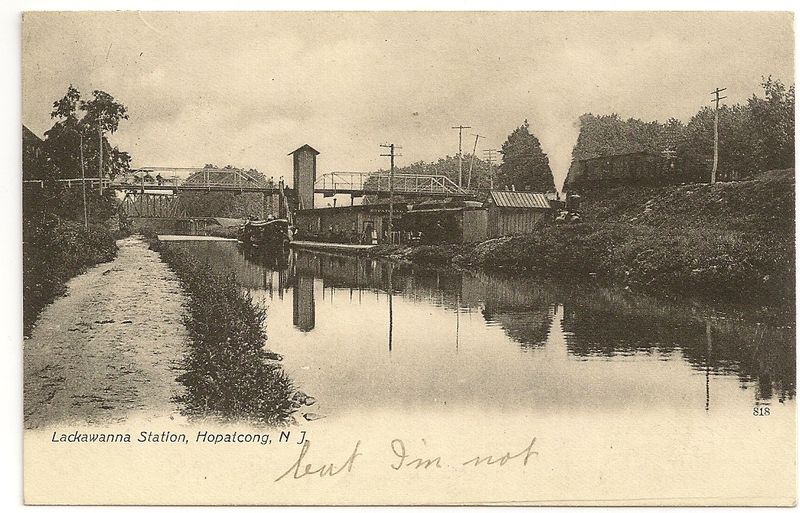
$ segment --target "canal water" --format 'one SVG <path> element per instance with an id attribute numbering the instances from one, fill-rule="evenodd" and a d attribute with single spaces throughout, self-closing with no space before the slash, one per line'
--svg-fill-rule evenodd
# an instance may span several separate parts
<path id="1" fill-rule="evenodd" d="M 285 264 L 245 253 L 235 242 L 188 241 L 177 243 L 206 258 L 215 268 L 234 272 L 243 288 L 267 308 L 268 349 L 284 356 L 283 367 L 299 388 L 318 399 L 315 408 L 319 415 L 336 416 L 373 409 L 403 411 L 468 407 L 488 412 L 686 410 L 725 414 L 752 410 L 756 406 L 795 408 L 795 327 L 763 322 L 759 315 L 731 316 L 685 304 L 674 304 L 624 292 L 602 289 L 561 287 L 536 279 L 426 270 L 377 260 L 294 250 Z"/>
<path id="2" fill-rule="evenodd" d="M 300 389 L 316 398 L 314 413 L 328 418 L 387 411 L 398 416 L 422 411 L 455 412 L 464 409 L 492 414 L 582 412 L 690 412 L 705 415 L 750 415 L 754 407 L 766 406 L 793 419 L 795 404 L 795 329 L 751 312 L 728 314 L 686 303 L 674 303 L 598 287 L 559 286 L 537 279 L 429 270 L 377 260 L 294 250 L 285 265 L 246 253 L 234 242 L 172 241 L 207 259 L 214 268 L 235 273 L 243 288 L 267 308 L 268 350 L 282 354 L 284 369 Z"/>

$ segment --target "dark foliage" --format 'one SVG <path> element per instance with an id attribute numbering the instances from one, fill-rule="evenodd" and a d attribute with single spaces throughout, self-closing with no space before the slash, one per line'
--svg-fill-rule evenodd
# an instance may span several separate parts
<path id="1" fill-rule="evenodd" d="M 97 178 L 101 173 L 105 177 L 112 177 L 129 170 L 131 158 L 129 154 L 112 145 L 105 134 L 113 133 L 118 129 L 120 121 L 128 118 L 126 107 L 118 102 L 109 94 L 103 91 L 93 91 L 93 99 L 87 101 L 81 100 L 80 92 L 70 85 L 64 97 L 54 102 L 51 117 L 56 120 L 53 126 L 45 132 L 45 138 L 42 144 L 43 154 L 31 165 L 26 166 L 25 179 L 53 179 L 80 178 L 83 174 L 87 178 Z"/>
<path id="2" fill-rule="evenodd" d="M 502 146 L 502 163 L 497 172 L 498 186 L 538 192 L 548 192 L 555 191 L 554 180 L 547 155 L 543 151 L 539 141 L 535 135 L 530 132 L 529 124 L 527 120 L 512 132 Z"/>
<path id="3" fill-rule="evenodd" d="M 678 293 L 694 296 L 705 296 L 736 302 L 760 301 L 788 305 L 793 304 L 795 275 L 794 268 L 794 169 L 763 173 L 757 179 L 711 186 L 705 184 L 656 188 L 621 187 L 585 196 L 582 208 L 585 222 L 574 225 L 550 225 L 533 234 L 484 243 L 469 255 L 472 263 L 490 268 L 506 268 L 573 279 L 589 276 L 641 290 Z"/>
<path id="4" fill-rule="evenodd" d="M 24 332 L 28 334 L 42 309 L 56 297 L 64 293 L 66 281 L 84 271 L 87 267 L 112 260 L 116 256 L 117 248 L 114 238 L 104 226 L 90 225 L 87 230 L 81 223 L 65 220 L 53 215 L 31 219 L 26 219 L 23 225 L 23 320 Z"/>
<path id="5" fill-rule="evenodd" d="M 63 292 L 67 281 L 90 266 L 113 259 L 116 255 L 115 237 L 124 233 L 109 229 L 110 220 L 117 212 L 118 203 L 112 190 L 101 193 L 87 185 L 84 204 L 84 191 L 80 183 L 66 188 L 57 179 L 81 177 L 81 161 L 86 178 L 100 175 L 100 145 L 103 149 L 102 168 L 105 177 L 128 170 L 130 158 L 128 154 L 113 147 L 102 133 L 112 133 L 117 130 L 120 121 L 128 118 L 126 108 L 104 91 L 94 91 L 92 100 L 82 101 L 78 90 L 70 85 L 64 97 L 54 102 L 51 117 L 56 120 L 43 142 L 34 136 L 23 137 L 23 179 L 42 180 L 41 186 L 24 186 L 23 193 L 23 313 L 25 334 L 29 333 L 43 307 Z M 86 114 L 79 118 L 80 110 Z"/>
<path id="6" fill-rule="evenodd" d="M 451 264 L 534 275 L 552 276 L 564 281 L 601 281 L 659 295 L 680 295 L 733 303 L 755 303 L 775 306 L 787 312 L 794 305 L 794 169 L 764 172 L 751 180 L 714 185 L 697 184 L 674 187 L 621 187 L 599 191 L 584 197 L 581 209 L 584 221 L 580 223 L 544 225 L 533 234 L 491 240 L 477 245 L 448 245 L 377 249 L 370 252 L 373 256 L 386 256 L 424 265 L 438 266 Z"/>
<path id="7" fill-rule="evenodd" d="M 264 194 L 259 192 L 216 192 L 212 193 L 187 191 L 181 193 L 179 201 L 182 208 L 188 216 L 205 217 L 225 217 L 245 219 L 249 216 L 264 217 L 265 200 Z M 241 172 L 252 179 L 250 185 L 274 186 L 273 181 L 254 168 Z M 217 183 L 232 183 L 233 178 L 229 173 L 213 172 L 220 169 L 210 164 L 206 164 L 205 168 L 211 173 L 210 180 Z M 205 179 L 203 173 L 195 173 L 186 180 L 186 184 L 197 183 L 204 183 Z M 233 166 L 227 165 L 222 170 L 234 170 Z"/>
<path id="8" fill-rule="evenodd" d="M 616 114 L 605 115 L 583 114 L 578 121 L 580 131 L 573 153 L 567 185 L 581 185 L 580 160 L 643 151 L 660 158 L 664 161 L 648 170 L 668 170 L 658 179 L 660 183 L 685 182 L 710 182 L 713 154 L 714 107 L 705 106 L 685 124 L 673 118 L 662 124 L 656 121 L 648 122 L 632 118 L 624 120 Z M 794 114 L 795 94 L 794 85 L 787 87 L 778 80 L 768 77 L 762 81 L 763 97 L 753 94 L 745 104 L 721 104 L 719 111 L 719 163 L 717 179 L 722 181 L 743 179 L 767 170 L 786 168 L 794 165 Z"/>
<path id="9" fill-rule="evenodd" d="M 294 387 L 279 365 L 268 358 L 269 354 L 265 349 L 266 337 L 263 326 L 266 316 L 265 310 L 243 292 L 232 274 L 225 275 L 215 271 L 206 263 L 198 259 L 185 250 L 165 243 L 157 246 L 163 258 L 177 274 L 189 296 L 189 313 L 184 319 L 191 341 L 180 382 L 186 386 L 187 394 L 180 398 L 189 414 L 217 415 L 227 419 L 261 422 L 274 425 L 287 422 L 298 405 L 293 399 Z"/>

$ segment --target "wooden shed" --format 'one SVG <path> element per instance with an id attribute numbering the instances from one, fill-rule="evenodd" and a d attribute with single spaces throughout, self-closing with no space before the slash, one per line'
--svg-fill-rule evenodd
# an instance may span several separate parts
<path id="1" fill-rule="evenodd" d="M 508 191 L 491 191 L 485 204 L 488 216 L 487 223 L 487 235 L 489 239 L 510 235 L 532 233 L 539 225 L 551 221 L 554 216 L 554 212 L 546 195 L 541 193 Z"/>

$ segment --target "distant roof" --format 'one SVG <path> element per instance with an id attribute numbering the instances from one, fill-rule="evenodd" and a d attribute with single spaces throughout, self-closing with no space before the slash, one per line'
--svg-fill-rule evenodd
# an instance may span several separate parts
<path id="1" fill-rule="evenodd" d="M 499 207 L 520 208 L 529 208 L 550 209 L 550 203 L 546 195 L 541 193 L 527 192 L 503 191 L 491 191 L 489 200 Z"/>
<path id="2" fill-rule="evenodd" d="M 22 127 L 22 132 L 23 142 L 30 143 L 39 144 L 43 142 L 41 138 L 34 133 L 23 124 Z"/>
<path id="3" fill-rule="evenodd" d="M 288 155 L 292 155 L 295 153 L 305 150 L 309 150 L 315 154 L 316 155 L 320 154 L 321 153 L 309 145 L 308 144 L 304 144 L 304 145 L 289 153 Z"/>

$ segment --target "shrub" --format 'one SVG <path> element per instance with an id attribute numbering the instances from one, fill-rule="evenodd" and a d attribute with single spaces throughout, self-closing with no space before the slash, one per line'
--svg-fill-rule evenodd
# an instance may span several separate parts
<path id="1" fill-rule="evenodd" d="M 462 248 L 456 245 L 427 245 L 415 247 L 409 251 L 407 258 L 416 264 L 422 265 L 437 266 L 445 265 L 449 264 L 452 259 Z"/>
<path id="2" fill-rule="evenodd" d="M 189 296 L 188 314 L 184 319 L 190 338 L 190 348 L 184 363 L 184 372 L 178 379 L 186 388 L 187 393 L 179 398 L 189 414 L 210 414 L 232 419 L 277 424 L 286 423 L 298 406 L 293 399 L 294 387 L 288 377 L 265 349 L 266 337 L 263 325 L 266 317 L 263 307 L 254 303 L 248 294 L 242 291 L 234 276 L 221 274 L 183 249 L 166 244 L 154 243 L 164 260 L 175 271 Z"/>
<path id="3" fill-rule="evenodd" d="M 65 285 L 68 280 L 93 265 L 111 260 L 116 256 L 117 248 L 113 235 L 102 225 L 90 225 L 88 229 L 81 224 L 73 221 L 64 221 L 54 216 L 26 219 L 23 225 L 23 325 L 25 335 L 29 334 L 37 317 L 45 306 L 65 291 Z"/>

